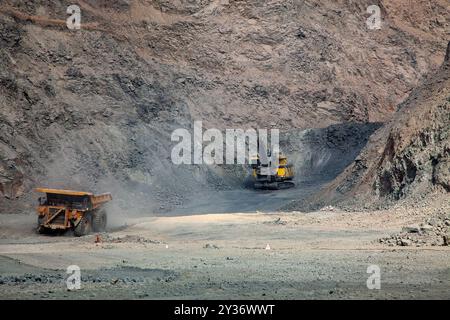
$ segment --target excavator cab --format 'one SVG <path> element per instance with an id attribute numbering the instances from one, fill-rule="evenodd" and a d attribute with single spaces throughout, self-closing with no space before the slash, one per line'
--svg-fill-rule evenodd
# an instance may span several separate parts
<path id="1" fill-rule="evenodd" d="M 252 172 L 253 187 L 256 189 L 272 189 L 274 190 L 291 188 L 295 186 L 295 184 L 293 180 L 295 176 L 293 166 L 289 164 L 286 156 L 281 152 L 275 154 L 275 163 L 272 162 L 273 158 L 270 152 L 267 152 L 267 160 L 263 162 L 259 154 L 250 158 L 250 165 Z"/>

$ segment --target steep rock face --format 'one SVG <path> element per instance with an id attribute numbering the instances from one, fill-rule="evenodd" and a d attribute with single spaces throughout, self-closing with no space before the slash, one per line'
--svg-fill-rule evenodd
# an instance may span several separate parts
<path id="1" fill-rule="evenodd" d="M 133 190 L 122 202 L 125 207 L 139 197 L 154 203 L 179 202 L 178 195 L 195 191 L 192 187 L 227 184 L 215 169 L 202 166 L 174 167 L 170 160 L 170 133 L 177 128 L 191 128 L 193 120 L 203 120 L 206 127 L 229 128 L 253 127 L 282 129 L 320 127 L 347 121 L 370 122 L 386 120 L 423 75 L 436 68 L 443 55 L 444 37 L 449 31 L 448 2 L 437 0 L 432 9 L 425 0 L 416 4 L 413 13 L 405 9 L 406 1 L 379 1 L 383 16 L 383 29 L 376 31 L 366 29 L 367 8 L 373 1 L 231 1 L 191 1 L 187 3 L 161 0 L 149 1 L 79 1 L 82 12 L 82 29 L 77 31 L 68 30 L 65 24 L 67 3 L 59 1 L 27 1 L 5 0 L 0 9 L 0 193 L 12 199 L 38 185 L 114 191 Z"/>
<path id="2" fill-rule="evenodd" d="M 8 199 L 13 199 L 18 197 L 23 194 L 25 186 L 24 185 L 24 176 L 22 172 L 17 168 L 15 164 L 10 162 L 8 163 L 4 161 L 0 161 L 0 195 L 2 195 Z"/>
<path id="3" fill-rule="evenodd" d="M 409 193 L 423 193 L 429 190 L 430 184 L 443 188 L 446 192 L 450 191 L 449 187 L 450 133 L 450 62 L 447 56 L 440 71 L 430 75 L 423 85 L 416 90 L 398 110 L 398 114 L 395 118 L 379 163 L 373 187 L 379 196 L 388 196 L 397 199 L 405 196 Z"/>
<path id="4" fill-rule="evenodd" d="M 399 109 L 393 119 L 375 133 L 370 139 L 368 144 L 354 162 L 334 181 L 320 194 L 311 199 L 312 206 L 319 206 L 324 203 L 335 202 L 360 204 L 364 202 L 381 203 L 389 199 L 394 199 L 422 197 L 433 191 L 442 192 L 450 192 L 450 64 L 448 56 L 450 48 L 450 42 L 447 51 L 447 57 L 438 72 L 430 74 L 418 88 L 414 90 L 405 102 L 400 105 Z M 354 194 L 358 195 L 359 199 L 355 201 Z"/>
<path id="5" fill-rule="evenodd" d="M 397 199 L 407 195 L 409 186 L 415 184 L 426 183 L 430 183 L 444 187 L 449 192 L 448 186 L 450 181 L 448 181 L 450 148 L 450 101 L 443 100 L 441 104 L 437 104 L 435 110 L 429 110 L 434 114 L 428 118 L 435 124 L 432 123 L 419 129 L 410 140 L 407 146 L 403 148 L 396 143 L 396 139 L 405 139 L 402 131 L 393 133 L 389 136 L 384 155 L 380 161 L 381 163 L 379 171 L 377 173 L 374 188 L 380 196 L 391 196 Z"/>

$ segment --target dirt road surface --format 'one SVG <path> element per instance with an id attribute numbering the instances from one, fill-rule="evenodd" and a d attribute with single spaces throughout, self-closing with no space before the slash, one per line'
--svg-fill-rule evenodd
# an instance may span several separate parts
<path id="1" fill-rule="evenodd" d="M 330 208 L 318 212 L 306 213 L 259 212 L 180 215 L 129 219 L 128 225 L 105 233 L 76 238 L 68 234 L 62 236 L 40 235 L 33 233 L 36 215 L 0 215 L 0 299 L 58 299 L 117 299 L 121 298 L 142 299 L 353 299 L 365 298 L 374 299 L 450 298 L 450 248 L 441 246 L 407 247 L 387 246 L 378 242 L 379 238 L 399 231 L 404 224 L 420 223 L 426 213 L 420 209 L 397 208 L 386 211 L 366 212 L 346 212 Z M 81 268 L 81 290 L 67 291 L 66 280 L 68 276 L 66 270 L 72 264 Z M 369 290 L 367 286 L 369 275 L 366 268 L 376 264 L 380 269 L 381 288 Z"/>

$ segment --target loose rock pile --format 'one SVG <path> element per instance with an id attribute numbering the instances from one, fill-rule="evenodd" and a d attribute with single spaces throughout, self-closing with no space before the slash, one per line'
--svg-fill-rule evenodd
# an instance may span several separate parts
<path id="1" fill-rule="evenodd" d="M 93 242 L 98 243 L 133 243 L 154 244 L 162 244 L 162 242 L 157 240 L 148 239 L 140 236 L 130 235 L 120 236 L 114 237 L 110 235 L 105 233 L 106 234 L 97 235 L 94 237 L 95 241 Z M 91 239 L 86 240 L 91 242 Z"/>
<path id="2" fill-rule="evenodd" d="M 379 242 L 391 246 L 414 246 L 418 247 L 423 246 L 450 246 L 450 214 L 441 213 L 437 215 L 426 219 L 426 221 L 418 226 L 413 226 L 403 227 L 402 232 L 379 240 Z"/>

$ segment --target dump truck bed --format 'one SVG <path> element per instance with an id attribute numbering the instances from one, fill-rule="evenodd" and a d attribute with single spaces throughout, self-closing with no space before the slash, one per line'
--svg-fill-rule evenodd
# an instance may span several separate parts
<path id="1" fill-rule="evenodd" d="M 69 190 L 55 189 L 41 188 L 37 188 L 36 191 L 41 193 L 58 194 L 64 195 L 79 196 L 93 196 L 93 193 L 87 192 L 77 191 Z"/>
<path id="2" fill-rule="evenodd" d="M 103 193 L 105 194 L 96 195 L 92 195 L 91 197 L 91 201 L 94 207 L 112 200 L 112 195 L 109 193 Z"/>
<path id="3" fill-rule="evenodd" d="M 38 192 L 55 195 L 59 195 L 79 197 L 87 197 L 89 198 L 92 205 L 93 210 L 94 209 L 98 207 L 102 204 L 112 200 L 112 197 L 110 193 L 106 193 L 98 195 L 94 195 L 93 193 L 89 192 L 78 191 L 70 190 L 57 189 L 41 188 L 37 188 L 36 191 Z"/>

